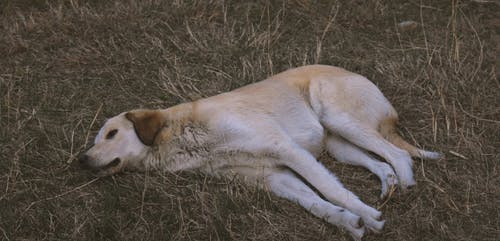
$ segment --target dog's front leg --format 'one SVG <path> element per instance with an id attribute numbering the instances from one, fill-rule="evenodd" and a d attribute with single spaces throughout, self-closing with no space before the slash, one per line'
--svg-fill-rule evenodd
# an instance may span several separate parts
<path id="1" fill-rule="evenodd" d="M 286 132 L 278 126 L 271 120 L 262 119 L 258 122 L 248 122 L 242 121 L 237 118 L 230 119 L 226 115 L 226 121 L 223 130 L 225 134 L 224 143 L 220 145 L 226 150 L 236 150 L 256 155 L 270 156 L 274 159 L 265 165 L 280 166 L 287 166 L 304 178 L 330 201 L 346 208 L 362 218 L 368 228 L 377 231 L 381 230 L 384 225 L 384 221 L 380 221 L 381 212 L 363 203 L 355 194 L 344 188 L 334 175 L 327 170 L 323 165 L 319 163 L 313 155 L 302 147 L 294 142 Z M 266 130 L 262 133 L 260 130 Z"/>
<path id="2" fill-rule="evenodd" d="M 267 176 L 265 180 L 267 187 L 278 196 L 292 201 L 297 203 L 316 216 L 325 220 L 330 223 L 346 229 L 356 241 L 361 239 L 365 231 L 359 216 L 343 208 L 334 205 L 322 199 L 310 188 L 289 170 L 276 170 Z"/>

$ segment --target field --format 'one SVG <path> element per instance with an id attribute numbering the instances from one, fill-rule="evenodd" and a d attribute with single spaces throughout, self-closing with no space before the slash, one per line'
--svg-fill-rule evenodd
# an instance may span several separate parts
<path id="1" fill-rule="evenodd" d="M 368 233 L 362 240 L 500 240 L 500 87 L 497 58 L 500 50 L 499 21 L 500 4 L 493 1 L 379 1 L 317 1 L 307 0 L 279 1 L 125 0 L 93 1 L 75 0 L 1 0 L 0 6 L 0 240 L 352 240 L 345 231 L 314 217 L 297 205 L 230 179 L 218 179 L 195 172 L 169 173 L 147 172 L 127 172 L 109 177 L 97 177 L 73 164 L 78 154 L 90 146 L 103 120 L 121 112 L 136 108 L 161 108 L 227 91 L 259 80 L 292 67 L 317 63 L 340 66 L 368 77 L 378 86 L 400 113 L 402 134 L 410 143 L 444 153 L 445 157 L 436 161 L 415 160 L 414 170 L 418 185 L 405 194 L 396 191 L 388 200 L 379 200 L 380 185 L 375 175 L 361 168 L 340 164 L 326 154 L 320 159 L 349 188 L 368 204 L 379 208 L 388 222 L 380 234 Z M 402 21 L 415 21 L 401 27 Z"/>

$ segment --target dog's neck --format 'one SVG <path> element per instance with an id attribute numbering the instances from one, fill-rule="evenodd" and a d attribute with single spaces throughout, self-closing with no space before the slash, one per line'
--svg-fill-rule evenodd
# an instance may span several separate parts
<path id="1" fill-rule="evenodd" d="M 193 169 L 200 166 L 203 158 L 209 155 L 212 143 L 209 138 L 207 126 L 196 118 L 195 110 L 196 105 L 192 102 L 179 105 L 163 110 L 167 120 L 155 139 L 154 144 L 144 162 L 144 167 L 169 171 L 176 171 L 186 169 Z"/>

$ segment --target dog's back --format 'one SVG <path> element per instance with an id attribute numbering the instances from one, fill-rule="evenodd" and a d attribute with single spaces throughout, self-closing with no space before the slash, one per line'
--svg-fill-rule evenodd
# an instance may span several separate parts
<path id="1" fill-rule="evenodd" d="M 286 129 L 295 129 L 299 126 L 287 127 L 291 122 L 296 123 L 304 122 L 309 123 L 314 122 L 318 124 L 324 114 L 323 106 L 335 107 L 339 112 L 347 114 L 353 118 L 361 121 L 370 128 L 379 128 L 380 123 L 387 119 L 395 120 L 397 123 L 398 115 L 390 103 L 373 83 L 362 76 L 338 67 L 322 65 L 310 65 L 288 70 L 256 83 L 239 88 L 229 92 L 198 101 L 202 106 L 211 119 L 214 113 L 227 112 L 242 114 L 250 118 L 272 118 Z"/>
<path id="2" fill-rule="evenodd" d="M 325 113 L 322 107 L 335 108 L 337 113 L 341 113 L 360 122 L 368 128 L 377 130 L 386 139 L 395 145 L 409 152 L 412 156 L 435 159 L 440 157 L 434 153 L 421 150 L 408 143 L 400 137 L 396 130 L 399 115 L 380 90 L 369 80 L 363 76 L 338 67 L 323 65 L 309 65 L 288 70 L 256 83 L 239 88 L 235 90 L 202 100 L 202 101 L 211 120 L 215 112 L 223 116 L 225 112 L 236 113 L 242 116 L 245 120 L 250 121 L 255 118 L 260 119 L 266 119 L 270 118 L 293 137 L 307 149 L 316 154 L 320 152 L 318 140 L 324 130 L 321 124 L 321 119 Z M 304 138 L 305 132 L 315 133 Z"/>

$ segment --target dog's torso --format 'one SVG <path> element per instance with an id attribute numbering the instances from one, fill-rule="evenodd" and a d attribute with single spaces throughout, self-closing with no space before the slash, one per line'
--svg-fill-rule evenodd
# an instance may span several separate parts
<path id="1" fill-rule="evenodd" d="M 282 164 L 274 162 L 273 156 L 280 152 L 280 146 L 284 141 L 294 143 L 317 157 L 323 150 L 326 131 L 321 122 L 323 115 L 322 106 L 331 102 L 353 118 L 361 119 L 370 127 L 376 127 L 381 119 L 391 115 L 397 117 L 396 113 L 389 103 L 372 83 L 363 77 L 336 67 L 316 65 L 303 67 L 287 71 L 262 81 L 225 93 L 192 102 L 179 105 L 163 110 L 164 115 L 173 125 L 167 123 L 156 139 L 157 143 L 167 142 L 159 145 L 150 162 L 151 166 L 157 166 L 170 171 L 198 168 L 212 173 L 220 168 L 243 166 L 252 166 L 273 167 Z"/>

